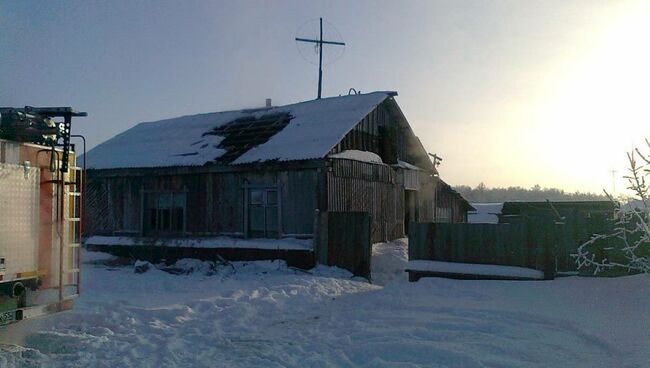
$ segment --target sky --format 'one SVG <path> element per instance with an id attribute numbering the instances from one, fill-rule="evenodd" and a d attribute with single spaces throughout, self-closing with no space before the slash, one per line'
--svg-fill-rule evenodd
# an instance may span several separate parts
<path id="1" fill-rule="evenodd" d="M 650 21 L 650 2 L 644 1 L 317 1 L 15 1 L 0 1 L 0 106 L 72 106 L 90 114 L 73 122 L 73 132 L 87 137 L 90 148 L 141 122 L 190 114 L 262 106 L 267 97 L 277 106 L 316 98 L 317 70 L 293 38 L 316 33 L 314 19 L 325 18 L 325 36 L 335 35 L 347 43 L 341 56 L 324 68 L 323 97 L 347 94 L 350 87 L 361 91 L 396 90 L 399 94 L 397 101 L 427 150 L 442 157 L 441 176 L 452 185 L 525 186 L 557 187 L 570 191 L 599 191 L 603 189 L 621 191 L 627 162 L 626 152 L 650 136 Z M 329 46 L 324 51 L 325 58 L 338 51 Z"/>

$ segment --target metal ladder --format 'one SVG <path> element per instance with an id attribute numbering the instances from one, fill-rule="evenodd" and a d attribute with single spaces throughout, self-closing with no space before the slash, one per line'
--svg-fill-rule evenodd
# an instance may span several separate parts
<path id="1" fill-rule="evenodd" d="M 65 260 L 67 267 L 64 267 L 65 279 L 64 287 L 75 286 L 75 293 L 70 294 L 66 293 L 66 299 L 77 298 L 80 292 L 81 244 L 83 207 L 82 199 L 83 177 L 83 168 L 76 166 L 70 166 L 68 170 L 68 181 L 66 182 L 65 191 L 68 207 L 66 210 L 64 219 L 67 226 L 66 256 Z"/>

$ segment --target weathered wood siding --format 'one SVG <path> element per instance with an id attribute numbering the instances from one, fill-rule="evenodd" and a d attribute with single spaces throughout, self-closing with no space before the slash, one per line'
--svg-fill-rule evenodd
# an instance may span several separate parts
<path id="1" fill-rule="evenodd" d="M 346 134 L 343 138 L 329 153 L 337 153 L 347 150 L 356 150 L 373 152 L 379 155 L 385 164 L 395 164 L 400 160 L 411 163 L 424 169 L 434 171 L 433 166 L 420 141 L 412 130 L 398 106 L 393 99 L 388 99 L 370 112 Z"/>
<path id="2" fill-rule="evenodd" d="M 459 263 L 486 264 L 525 267 L 544 271 L 545 278 L 553 278 L 556 270 L 555 260 L 557 248 L 563 244 L 563 225 L 548 221 L 523 221 L 517 224 L 484 224 L 412 223 L 410 227 L 409 242 L 409 260 L 430 260 Z"/>
<path id="3" fill-rule="evenodd" d="M 391 124 L 391 119 L 387 109 L 382 105 L 380 105 L 367 115 L 347 133 L 345 137 L 333 148 L 332 153 L 336 153 L 347 150 L 357 150 L 373 152 L 383 157 L 385 152 L 383 145 L 382 136 L 383 130 Z"/>
<path id="4" fill-rule="evenodd" d="M 244 235 L 244 197 L 246 185 L 275 187 L 279 190 L 281 234 L 310 236 L 313 232 L 313 222 L 314 210 L 318 208 L 320 191 L 316 189 L 322 186 L 323 169 L 316 168 L 289 170 L 259 170 L 228 172 L 180 172 L 174 168 L 152 170 L 136 169 L 113 172 L 98 170 L 88 170 L 86 209 L 86 235 L 142 235 L 142 219 L 143 197 L 145 193 L 169 191 L 186 193 L 186 218 L 185 235 L 192 236 L 221 235 Z"/>
<path id="5" fill-rule="evenodd" d="M 335 212 L 368 212 L 371 216 L 372 223 L 371 230 L 371 238 L 373 242 L 378 242 L 398 238 L 404 236 L 403 219 L 404 212 L 403 205 L 403 188 L 399 184 L 395 170 L 387 165 L 368 163 L 345 159 L 333 159 L 331 168 L 327 174 L 328 211 Z"/>
<path id="6" fill-rule="evenodd" d="M 442 223 L 463 223 L 467 222 L 467 210 L 468 212 L 467 202 L 447 184 L 439 180 L 438 180 L 435 186 L 435 193 L 433 194 L 435 198 L 435 216 L 433 222 Z"/>

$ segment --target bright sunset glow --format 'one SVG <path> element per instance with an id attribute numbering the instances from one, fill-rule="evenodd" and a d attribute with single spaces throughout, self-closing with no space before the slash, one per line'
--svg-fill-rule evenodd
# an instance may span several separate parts
<path id="1" fill-rule="evenodd" d="M 559 171 L 549 170 L 555 182 L 570 182 L 575 187 L 597 189 L 598 185 L 606 185 L 610 190 L 611 170 L 617 170 L 620 175 L 626 170 L 624 153 L 633 147 L 641 145 L 644 137 L 648 137 L 650 132 L 649 88 L 650 84 L 650 49 L 647 45 L 647 37 L 650 33 L 650 24 L 646 21 L 650 15 L 650 6 L 646 4 L 630 10 L 625 16 L 621 17 L 606 31 L 596 47 L 572 68 L 555 95 L 548 97 L 548 102 L 541 105 L 536 125 L 539 135 L 537 149 L 543 151 L 546 157 L 540 157 L 542 162 L 550 167 L 559 162 L 563 169 Z M 623 182 L 619 180 L 616 188 L 621 190 Z"/>
<path id="2" fill-rule="evenodd" d="M 484 155 L 472 158 L 479 166 L 490 161 L 489 156 L 497 156 L 502 162 L 491 170 L 477 170 L 485 183 L 492 186 L 531 185 L 553 186 L 573 190 L 586 190 L 599 192 L 603 189 L 612 190 L 612 170 L 616 171 L 616 189 L 620 194 L 626 183 L 621 177 L 627 170 L 625 153 L 644 144 L 644 137 L 650 137 L 650 49 L 647 45 L 647 37 L 650 33 L 650 3 L 628 5 L 611 17 L 602 29 L 588 31 L 593 34 L 592 43 L 580 54 L 569 54 L 566 60 L 541 73 L 546 76 L 533 90 L 546 92 L 539 95 L 518 96 L 508 105 L 502 106 L 502 127 L 496 126 L 497 134 L 487 131 L 480 135 L 481 140 L 487 138 L 488 143 L 483 143 Z M 457 176 L 450 164 L 446 168 L 451 175 Z M 586 45 L 575 44 L 577 50 Z M 466 181 L 459 177 L 456 181 Z"/>

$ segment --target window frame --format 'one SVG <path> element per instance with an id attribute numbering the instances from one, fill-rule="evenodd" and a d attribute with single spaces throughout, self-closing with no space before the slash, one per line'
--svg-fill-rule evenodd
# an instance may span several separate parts
<path id="1" fill-rule="evenodd" d="M 187 227 L 187 188 L 180 190 L 141 190 L 141 236 L 172 236 L 176 235 L 185 236 Z M 161 196 L 170 196 L 167 206 L 161 206 Z M 161 224 L 166 217 L 168 225 L 161 227 Z M 178 211 L 179 207 L 182 211 L 182 215 L 178 217 Z M 155 212 L 155 217 L 151 215 Z M 179 196 L 182 200 L 178 201 Z M 181 223 L 179 227 L 179 218 Z"/>
<path id="2" fill-rule="evenodd" d="M 278 239 L 282 237 L 282 219 L 281 215 L 282 199 L 281 191 L 279 185 L 254 185 L 246 184 L 243 186 L 244 192 L 244 236 L 247 238 L 255 238 Z M 251 227 L 252 207 L 262 208 L 264 213 L 263 223 L 264 227 L 263 234 L 253 234 Z M 274 208 L 276 212 L 275 220 L 277 223 L 275 229 L 268 229 L 268 225 L 267 211 Z M 251 201 L 252 193 L 256 191 L 262 192 L 262 199 L 260 203 Z M 275 192 L 275 203 L 269 203 L 269 192 Z"/>

